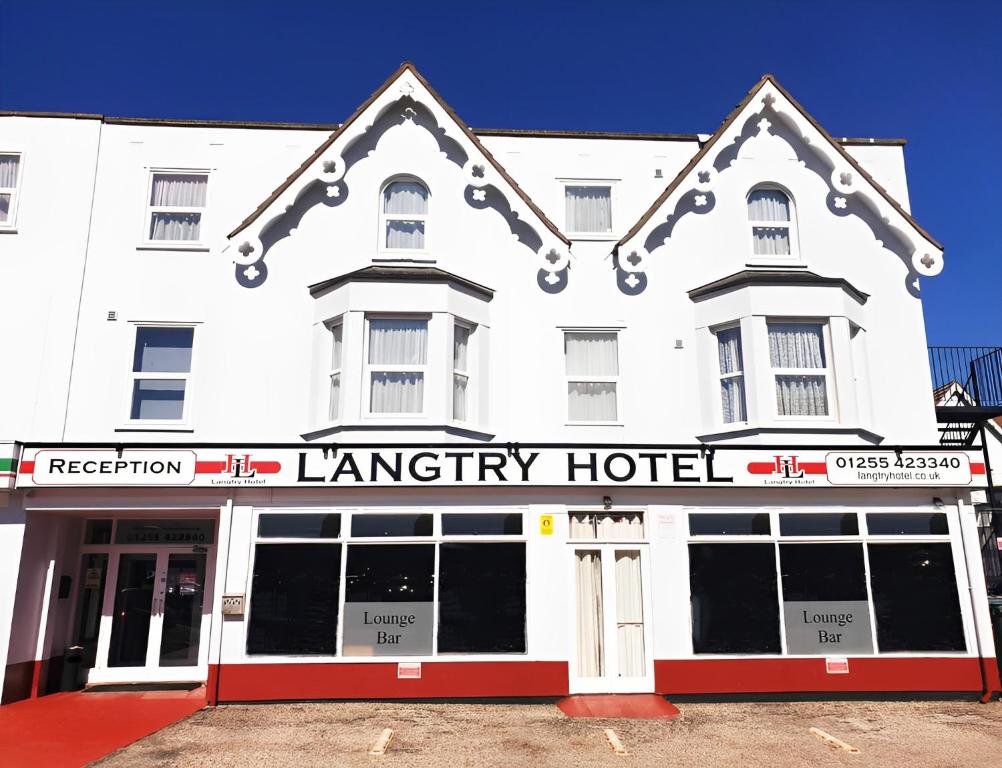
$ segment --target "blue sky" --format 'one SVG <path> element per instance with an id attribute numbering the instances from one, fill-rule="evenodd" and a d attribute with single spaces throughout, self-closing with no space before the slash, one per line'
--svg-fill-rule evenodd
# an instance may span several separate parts
<path id="1" fill-rule="evenodd" d="M 840 2 L 777 0 L 677 2 L 535 2 L 479 0 L 475 2 L 281 2 L 48 0 L 0 0 L 0 109 L 94 112 L 122 116 L 333 122 L 343 119 L 404 60 L 411 59 L 471 126 L 711 133 L 763 72 L 772 72 L 833 135 L 905 137 L 912 209 L 918 220 L 946 246 L 946 268 L 939 277 L 922 282 L 930 344 L 1002 344 L 1002 250 L 998 225 L 1002 218 L 1002 0 L 844 0 Z"/>

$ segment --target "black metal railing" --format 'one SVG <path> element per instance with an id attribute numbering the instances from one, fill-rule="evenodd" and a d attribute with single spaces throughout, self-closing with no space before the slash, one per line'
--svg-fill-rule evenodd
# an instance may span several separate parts
<path id="1" fill-rule="evenodd" d="M 1002 408 L 1002 347 L 970 346 L 932 346 L 928 348 L 929 363 L 938 407 Z"/>
<path id="2" fill-rule="evenodd" d="M 999 540 L 1002 533 L 1002 509 L 987 507 L 979 507 L 977 511 L 979 524 L 978 529 L 979 539 L 986 579 L 986 585 L 990 594 L 1002 594 L 1002 552 L 999 548 Z"/>

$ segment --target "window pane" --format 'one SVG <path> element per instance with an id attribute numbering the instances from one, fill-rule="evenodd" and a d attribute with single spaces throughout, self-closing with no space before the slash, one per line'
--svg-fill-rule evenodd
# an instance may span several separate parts
<path id="1" fill-rule="evenodd" d="M 781 544 L 780 549 L 787 651 L 792 654 L 810 654 L 845 655 L 851 653 L 872 653 L 873 646 L 862 544 Z"/>
<path id="2" fill-rule="evenodd" d="M 522 535 L 522 515 L 518 513 L 444 513 L 442 517 L 443 535 Z"/>
<path id="3" fill-rule="evenodd" d="M 181 373 L 190 372 L 193 340 L 193 328 L 151 327 L 137 327 L 133 368 L 133 372 L 172 372 Z"/>
<path id="4" fill-rule="evenodd" d="M 10 208 L 11 194 L 0 194 L 0 223 L 7 222 L 10 214 Z"/>
<path id="5" fill-rule="evenodd" d="M 524 653 L 526 649 L 526 560 L 525 543 L 474 544 L 443 543 L 440 547 L 439 619 L 438 652 L 499 653 Z"/>
<path id="6" fill-rule="evenodd" d="M 432 602 L 433 598 L 435 546 L 431 544 L 381 544 L 377 545 L 349 545 L 348 551 L 345 602 Z"/>
<path id="7" fill-rule="evenodd" d="M 14 188 L 17 186 L 19 170 L 19 163 L 20 157 L 17 155 L 0 155 L 0 188 Z"/>
<path id="8" fill-rule="evenodd" d="M 616 384 L 611 382 L 569 382 L 568 387 L 568 396 L 569 404 L 568 417 L 570 421 L 616 421 L 618 414 L 617 407 Z"/>
<path id="9" fill-rule="evenodd" d="M 778 190 L 760 189 L 752 192 L 748 198 L 748 217 L 750 221 L 786 222 L 790 221 L 790 205 L 789 198 L 782 192 Z"/>
<path id="10" fill-rule="evenodd" d="M 331 385 L 330 392 L 329 412 L 328 415 L 330 420 L 336 420 L 339 415 L 341 380 L 341 373 L 331 374 L 330 381 Z"/>
<path id="11" fill-rule="evenodd" d="M 425 245 L 425 221 L 390 220 L 386 224 L 386 236 L 385 247 L 392 249 L 423 249 Z"/>
<path id="12" fill-rule="evenodd" d="M 385 372 L 371 374 L 370 401 L 370 413 L 421 413 L 423 409 L 423 390 L 424 378 L 423 373 L 398 373 Z"/>
<path id="13" fill-rule="evenodd" d="M 468 377 L 460 374 L 455 374 L 453 378 L 454 385 L 453 390 L 453 419 L 459 421 L 465 421 L 467 418 L 467 401 Z"/>
<path id="14" fill-rule="evenodd" d="M 85 524 L 85 529 L 84 544 L 107 544 L 111 542 L 112 520 L 87 520 Z"/>
<path id="15" fill-rule="evenodd" d="M 947 535 L 949 530 L 945 513 L 868 513 L 866 516 L 868 533 L 874 535 Z"/>
<path id="16" fill-rule="evenodd" d="M 271 544 L 256 546 L 247 635 L 247 650 L 250 654 L 335 655 L 338 617 L 341 544 Z"/>
<path id="17" fill-rule="evenodd" d="M 689 530 L 691 535 L 769 535 L 771 531 L 769 513 L 689 513 Z"/>
<path id="18" fill-rule="evenodd" d="M 567 229 L 573 232 L 595 232 L 602 233 L 611 231 L 611 186 L 566 186 L 565 191 L 565 206 Z"/>
<path id="19" fill-rule="evenodd" d="M 720 653 L 777 654 L 781 652 L 775 554 L 774 545 L 766 544 L 689 544 L 693 649 L 695 653 Z"/>
<path id="20" fill-rule="evenodd" d="M 134 420 L 140 419 L 149 420 L 181 420 L 183 416 L 185 388 L 185 380 L 137 379 L 134 383 L 130 418 Z"/>
<path id="21" fill-rule="evenodd" d="M 594 516 L 597 539 L 605 540 L 644 539 L 644 524 L 643 515 L 639 513 L 599 513 Z"/>
<path id="22" fill-rule="evenodd" d="M 201 213 L 166 213 L 154 212 L 151 217 L 149 240 L 154 241 L 200 241 Z"/>
<path id="23" fill-rule="evenodd" d="M 205 206 L 208 175 L 180 174 L 159 174 L 154 174 L 151 190 L 150 206 L 157 207 L 201 208 Z"/>
<path id="24" fill-rule="evenodd" d="M 883 652 L 906 651 L 964 651 L 965 645 L 951 546 L 947 543 L 929 544 L 869 544 L 869 561 L 879 650 Z"/>
<path id="25" fill-rule="evenodd" d="M 454 336 L 453 363 L 454 369 L 462 371 L 467 371 L 467 356 L 470 333 L 470 329 L 464 326 L 458 325 L 454 325 Z"/>
<path id="26" fill-rule="evenodd" d="M 396 181 L 386 186 L 383 193 L 384 205 L 384 212 L 390 214 L 427 214 L 428 190 L 420 183 L 409 181 Z"/>
<path id="27" fill-rule="evenodd" d="M 787 256 L 791 254 L 789 229 L 785 227 L 753 227 L 753 254 L 758 255 L 770 255 Z"/>
<path id="28" fill-rule="evenodd" d="M 332 369 L 340 369 L 341 365 L 343 333 L 343 325 L 340 323 L 331 326 L 332 348 Z"/>
<path id="29" fill-rule="evenodd" d="M 273 514 L 267 513 L 259 515 L 258 536 L 262 538 L 276 537 L 295 538 L 338 538 L 340 533 L 340 514 Z"/>
<path id="30" fill-rule="evenodd" d="M 408 536 L 431 536 L 433 528 L 433 515 L 429 514 L 354 514 L 351 520 L 351 535 L 355 537 Z"/>
<path id="31" fill-rule="evenodd" d="M 721 374 L 731 374 L 743 371 L 742 349 L 740 332 L 740 328 L 731 328 L 717 332 L 719 368 Z"/>
<path id="32" fill-rule="evenodd" d="M 566 373 L 570 376 L 618 376 L 618 334 L 598 332 L 565 332 L 564 337 Z"/>
<path id="33" fill-rule="evenodd" d="M 858 520 L 856 513 L 808 513 L 804 514 L 780 514 L 780 531 L 782 536 L 824 536 L 859 535 Z"/>
<path id="34" fill-rule="evenodd" d="M 828 406 L 825 376 L 798 376 L 780 375 L 775 377 L 777 414 L 784 416 L 828 416 Z"/>
<path id="35" fill-rule="evenodd" d="M 824 369 L 826 365 L 823 337 L 823 328 L 820 324 L 769 323 L 768 328 L 768 336 L 771 367 L 779 368 Z"/>
<path id="36" fill-rule="evenodd" d="M 368 360 L 370 364 L 385 365 L 422 365 L 426 363 L 428 329 L 428 321 L 420 319 L 369 319 L 369 351 Z"/>
<path id="37" fill-rule="evenodd" d="M 720 383 L 721 389 L 721 402 L 723 423 L 730 423 L 746 421 L 744 384 L 742 375 L 726 379 L 722 379 Z"/>

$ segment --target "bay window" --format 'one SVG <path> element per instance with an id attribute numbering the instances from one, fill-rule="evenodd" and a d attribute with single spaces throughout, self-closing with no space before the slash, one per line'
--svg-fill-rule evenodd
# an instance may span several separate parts
<path id="1" fill-rule="evenodd" d="M 746 420 L 745 392 L 741 335 L 740 326 L 717 330 L 716 335 L 718 351 L 722 415 L 724 423 L 742 422 Z"/>
<path id="2" fill-rule="evenodd" d="M 369 388 L 369 400 L 368 411 L 373 414 L 421 414 L 424 409 L 424 387 L 427 365 L 428 333 L 428 320 L 417 318 L 368 318 L 368 339 L 366 363 L 366 378 Z"/>
<path id="3" fill-rule="evenodd" d="M 601 423 L 615 423 L 619 417 L 618 400 L 619 367 L 618 362 L 618 333 L 614 331 L 564 331 L 565 372 L 567 377 L 568 411 L 568 421 L 580 423 L 594 422 Z"/>
<path id="4" fill-rule="evenodd" d="M 207 173 L 153 171 L 150 176 L 145 241 L 156 244 L 167 244 L 176 243 L 188 245 L 199 244 L 203 239 L 203 217 L 206 206 L 208 178 Z"/>
<path id="5" fill-rule="evenodd" d="M 820 323 L 783 322 L 768 322 L 768 342 L 770 362 L 775 387 L 776 413 L 782 417 L 828 417 L 831 412 L 829 400 L 830 380 L 829 358 L 826 352 L 825 325 Z"/>
<path id="6" fill-rule="evenodd" d="M 469 347 L 470 338 L 472 331 L 470 327 L 455 321 L 453 327 L 453 385 L 452 418 L 457 421 L 466 421 L 470 420 L 469 386 L 470 382 Z"/>
<path id="7" fill-rule="evenodd" d="M 343 340 L 343 323 L 339 321 L 330 326 L 331 346 L 331 363 L 329 376 L 330 382 L 328 414 L 329 420 L 334 421 L 338 419 L 341 412 L 342 368 Z"/>

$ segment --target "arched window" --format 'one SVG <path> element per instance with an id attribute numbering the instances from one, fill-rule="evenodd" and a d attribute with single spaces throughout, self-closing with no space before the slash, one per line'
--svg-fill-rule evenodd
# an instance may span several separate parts
<path id="1" fill-rule="evenodd" d="M 421 182 L 414 180 L 397 180 L 389 183 L 383 188 L 381 209 L 382 213 L 382 248 L 388 250 L 425 250 L 426 244 L 429 194 L 428 190 Z"/>
<path id="2" fill-rule="evenodd" d="M 772 256 L 790 258 L 796 255 L 796 238 L 793 203 L 785 192 L 775 188 L 760 188 L 752 191 L 747 197 L 748 219 L 752 230 L 753 254 L 758 257 L 768 257 Z"/>

